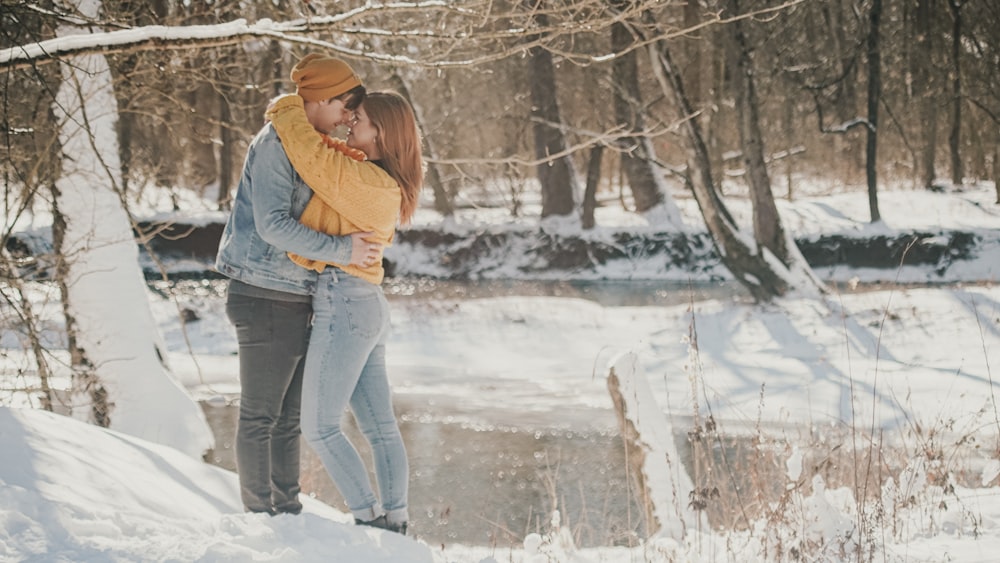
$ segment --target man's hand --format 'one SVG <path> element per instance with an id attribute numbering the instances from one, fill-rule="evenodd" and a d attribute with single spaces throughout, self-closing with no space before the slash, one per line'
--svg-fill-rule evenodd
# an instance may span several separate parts
<path id="1" fill-rule="evenodd" d="M 350 235 L 352 240 L 352 249 L 350 265 L 361 267 L 370 267 L 376 264 L 380 260 L 384 245 L 376 242 L 370 242 L 366 239 L 372 236 L 374 232 L 358 232 Z"/>

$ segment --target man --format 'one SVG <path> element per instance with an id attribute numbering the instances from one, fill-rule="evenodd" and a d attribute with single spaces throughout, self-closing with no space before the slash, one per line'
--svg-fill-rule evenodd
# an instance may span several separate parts
<path id="1" fill-rule="evenodd" d="M 287 251 L 313 259 L 354 264 L 368 259 L 373 246 L 364 241 L 365 232 L 338 238 L 306 228 L 297 220 L 313 194 L 292 167 L 272 126 L 266 124 L 249 146 L 233 207 L 221 239 L 215 269 L 230 278 L 227 299 L 227 314 L 236 331 L 239 348 L 241 398 L 236 440 L 236 454 L 242 500 L 246 511 L 274 514 L 300 512 L 299 491 L 299 427 L 302 375 L 312 315 L 311 296 L 315 291 L 317 273 L 292 263 Z M 327 134 L 340 124 L 348 124 L 366 94 L 361 81 L 346 62 L 319 54 L 310 54 L 300 60 L 290 73 L 298 94 L 304 98 L 309 121 L 318 130 Z"/>

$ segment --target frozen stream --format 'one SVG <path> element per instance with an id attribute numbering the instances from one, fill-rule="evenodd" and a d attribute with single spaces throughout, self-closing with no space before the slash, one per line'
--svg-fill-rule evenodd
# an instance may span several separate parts
<path id="1" fill-rule="evenodd" d="M 482 334 L 467 329 L 468 320 L 448 320 L 459 310 L 482 300 L 513 298 L 520 307 L 536 298 L 570 304 L 568 311 L 580 311 L 579 323 L 587 324 L 594 310 L 674 305 L 695 301 L 731 298 L 739 292 L 726 285 L 690 286 L 660 282 L 453 282 L 392 280 L 384 285 L 393 308 L 393 339 L 390 343 L 390 371 L 395 389 L 397 410 L 411 462 L 411 512 L 413 533 L 432 545 L 457 543 L 506 547 L 533 530 L 544 530 L 552 509 L 557 507 L 582 546 L 627 543 L 633 534 L 643 537 L 643 518 L 626 473 L 624 449 L 613 412 L 593 357 L 577 358 L 579 366 L 558 360 L 562 354 L 581 356 L 601 353 L 573 335 L 557 335 L 558 327 L 536 326 L 529 313 L 504 312 L 501 318 L 482 318 Z M 235 470 L 232 447 L 237 411 L 235 390 L 216 385 L 229 400 L 202 403 L 218 439 L 212 462 Z M 344 510 L 342 500 L 313 453 L 304 446 L 302 490 Z M 177 294 L 202 293 L 201 310 L 218 308 L 222 300 L 216 283 L 181 282 Z M 549 355 L 560 364 L 547 368 L 544 353 L 523 344 L 526 339 L 554 347 Z M 583 392 L 562 373 L 580 372 Z M 505 343 L 509 330 L 536 331 Z M 557 306 L 549 316 L 540 302 L 542 318 L 566 313 Z M 202 318 L 202 322 L 188 325 L 191 332 L 205 322 L 218 323 L 219 319 Z M 202 369 L 213 370 L 211 357 L 201 358 Z M 355 444 L 365 445 L 349 420 Z M 461 357 L 451 358 L 456 347 L 468 347 Z M 538 372 L 537 377 L 529 373 L 507 374 L 518 369 Z M 574 340 L 571 345 L 561 343 L 563 337 Z M 235 369 L 232 357 L 225 364 Z M 204 343 L 204 334 L 193 339 Z"/>

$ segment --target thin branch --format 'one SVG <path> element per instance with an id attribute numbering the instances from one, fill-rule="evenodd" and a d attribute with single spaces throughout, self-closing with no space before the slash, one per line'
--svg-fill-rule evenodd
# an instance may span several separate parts
<path id="1" fill-rule="evenodd" d="M 511 26 L 498 30 L 482 29 L 486 23 L 512 17 L 506 13 L 494 14 L 459 8 L 444 0 L 429 0 L 418 2 L 399 2 L 383 4 L 370 4 L 333 16 L 278 22 L 265 18 L 251 24 L 244 19 L 209 25 L 175 26 L 154 25 L 56 38 L 0 50 L 0 69 L 14 70 L 49 64 L 71 55 L 109 54 L 155 50 L 165 51 L 215 47 L 238 44 L 252 38 L 269 38 L 328 49 L 350 58 L 365 59 L 399 65 L 441 69 L 488 63 L 521 54 L 534 47 L 543 47 L 575 64 L 591 64 L 609 61 L 656 41 L 692 34 L 707 27 L 779 12 L 799 4 L 806 0 L 789 0 L 777 6 L 726 18 L 716 14 L 695 26 L 670 30 L 662 29 L 622 51 L 591 55 L 560 49 L 555 45 L 561 37 L 583 33 L 599 34 L 610 25 L 633 16 L 638 10 L 604 15 L 581 22 L 571 17 L 556 25 L 530 28 Z M 533 39 L 464 58 L 437 61 L 368 51 L 339 42 L 315 39 L 306 34 L 331 31 L 347 37 L 356 36 L 419 38 L 467 46 L 480 46 L 489 41 L 501 42 L 530 35 Z M 398 31 L 366 27 L 350 27 L 363 18 L 387 13 L 420 12 L 425 16 L 427 10 L 456 15 L 476 23 L 458 27 L 463 31 L 442 33 L 434 28 Z"/>

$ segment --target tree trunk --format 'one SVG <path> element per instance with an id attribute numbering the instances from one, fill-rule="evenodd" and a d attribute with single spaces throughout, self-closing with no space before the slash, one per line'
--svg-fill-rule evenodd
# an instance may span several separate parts
<path id="1" fill-rule="evenodd" d="M 218 135 L 216 180 L 217 188 L 215 195 L 215 202 L 219 210 L 226 210 L 240 171 L 238 156 L 240 149 L 233 127 L 232 110 L 234 104 L 239 104 L 240 89 L 235 85 L 250 83 L 245 76 L 246 71 L 239 62 L 238 57 L 231 48 L 222 48 L 219 52 L 214 71 L 215 89 L 214 97 L 217 107 L 218 123 L 217 127 Z M 217 18 L 228 21 L 238 18 L 240 14 L 234 6 L 222 4 L 217 7 Z"/>
<path id="2" fill-rule="evenodd" d="M 596 202 L 596 195 L 601 176 L 601 167 L 604 145 L 595 145 L 591 151 L 588 166 L 585 191 L 583 199 L 581 219 L 583 229 L 592 229 L 596 224 L 595 218 Z"/>
<path id="3" fill-rule="evenodd" d="M 997 195 L 996 202 L 1000 206 L 1000 127 L 995 132 L 994 149 L 993 153 L 992 172 L 993 180 L 995 185 L 996 197 Z"/>
<path id="4" fill-rule="evenodd" d="M 128 193 L 132 167 L 134 134 L 141 125 L 136 111 L 132 110 L 132 102 L 137 92 L 136 85 L 132 82 L 133 74 L 140 60 L 140 55 L 133 53 L 115 57 L 118 63 L 113 70 L 116 80 L 115 92 L 119 108 L 130 108 L 119 114 L 118 125 L 122 189 Z M 103 10 L 115 12 L 108 15 L 116 21 L 125 22 L 135 26 L 156 24 L 155 16 L 163 17 L 166 13 L 163 0 L 157 0 L 151 3 L 134 0 L 119 0 L 112 5 L 102 5 Z"/>
<path id="5" fill-rule="evenodd" d="M 542 218 L 554 215 L 570 215 L 574 210 L 578 183 L 571 157 L 565 154 L 567 148 L 560 111 L 558 104 L 554 65 L 551 53 L 543 47 L 534 47 L 528 50 L 529 79 L 532 105 L 531 116 L 533 123 L 536 159 L 542 162 L 536 167 L 541 188 Z M 538 27 L 543 29 L 548 27 L 548 16 L 537 11 L 542 7 L 542 0 L 525 0 L 526 7 L 531 10 Z"/>
<path id="6" fill-rule="evenodd" d="M 198 458 L 213 444 L 212 433 L 199 406 L 173 378 L 165 366 L 166 356 L 149 306 L 146 286 L 138 262 L 138 252 L 120 184 L 120 166 L 115 131 L 116 105 L 106 58 L 100 54 L 72 57 L 62 65 L 63 79 L 52 108 L 60 127 L 59 141 L 65 156 L 61 175 L 53 189 L 54 241 L 58 244 L 60 283 L 65 292 L 64 306 L 74 377 L 70 408 L 75 416 L 178 449 Z M 100 2 L 80 2 L 77 7 L 89 18 L 98 17 Z M 76 27 L 61 26 L 56 34 L 62 36 L 80 33 Z"/>
<path id="7" fill-rule="evenodd" d="M 683 227 L 683 219 L 680 211 L 670 194 L 663 172 L 656 163 L 656 156 L 652 141 L 645 133 L 645 110 L 641 95 L 638 74 L 638 55 L 636 51 L 627 51 L 635 42 L 635 36 L 624 22 L 617 22 L 612 25 L 612 51 L 624 54 L 614 60 L 612 70 L 612 83 L 614 91 L 614 106 L 616 123 L 630 132 L 631 136 L 620 139 L 617 144 L 621 152 L 621 163 L 633 195 L 636 212 L 641 213 L 657 210 L 659 216 L 647 218 L 652 222 L 661 222 L 675 228 Z M 613 0 L 612 5 L 620 9 L 629 7 L 633 0 Z"/>
<path id="8" fill-rule="evenodd" d="M 426 183 L 431 186 L 434 196 L 434 207 L 437 212 L 446 217 L 454 215 L 454 206 L 452 198 L 445 188 L 438 167 L 433 161 L 439 158 L 436 149 L 430 136 L 426 135 L 424 124 L 423 113 L 420 106 L 414 102 L 407 83 L 398 72 L 394 72 L 389 79 L 397 90 L 410 104 L 413 109 L 418 126 L 421 133 L 424 146 L 424 155 L 426 162 Z"/>
<path id="9" fill-rule="evenodd" d="M 188 187 L 195 189 L 199 196 L 205 197 L 208 186 L 216 182 L 219 171 L 213 139 L 217 130 L 212 125 L 212 115 L 219 115 L 216 107 L 218 99 L 215 86 L 205 81 L 201 81 L 186 96 L 193 118 L 188 122 L 189 130 L 187 131 L 183 157 L 188 161 L 184 177 Z M 194 68 L 205 68 L 214 63 L 209 55 L 199 55 L 195 59 Z"/>
<path id="10" fill-rule="evenodd" d="M 916 53 L 913 96 L 919 111 L 920 143 L 918 158 L 918 181 L 923 189 L 933 189 L 936 178 L 936 169 L 935 162 L 937 135 L 936 131 L 937 105 L 932 84 L 934 73 L 932 58 L 933 54 L 933 38 L 931 26 L 931 0 L 918 0 L 916 12 Z"/>
<path id="11" fill-rule="evenodd" d="M 845 8 L 843 0 L 831 0 L 819 3 L 826 26 L 825 35 L 829 35 L 837 66 L 837 73 L 840 77 L 838 84 L 840 90 L 835 99 L 835 110 L 838 123 L 845 123 L 858 115 L 856 104 L 858 95 L 856 90 L 857 60 L 853 39 L 849 39 L 846 19 L 854 16 L 845 16 L 845 12 L 853 8 Z M 843 155 L 843 167 L 840 173 L 853 176 L 859 158 L 855 156 L 857 152 L 845 135 L 834 135 L 832 139 L 833 151 L 835 155 Z"/>
<path id="12" fill-rule="evenodd" d="M 700 38 L 684 37 L 684 57 L 687 63 L 682 74 L 682 78 L 687 89 L 689 100 L 696 107 L 700 107 L 703 103 L 702 72 L 702 51 L 701 46 L 703 42 Z M 684 28 L 691 29 L 701 22 L 702 14 L 701 0 L 685 0 L 683 7 Z"/>
<path id="13" fill-rule="evenodd" d="M 617 144 L 621 151 L 622 166 L 627 176 L 634 200 L 636 212 L 642 213 L 660 204 L 664 197 L 653 160 L 654 155 L 646 152 L 652 148 L 648 143 L 642 142 L 645 125 L 638 76 L 637 55 L 635 51 L 624 52 L 634 43 L 634 37 L 624 22 L 618 21 L 611 26 L 612 52 L 623 53 L 615 58 L 612 65 L 613 102 L 616 124 L 633 135 L 621 138 Z M 627 8 L 631 0 L 614 0 L 611 5 L 617 9 Z"/>
<path id="14" fill-rule="evenodd" d="M 236 179 L 236 137 L 233 132 L 232 105 L 238 94 L 230 84 L 238 83 L 228 78 L 227 74 L 231 71 L 227 64 L 232 60 L 231 56 L 223 55 L 216 70 L 215 77 L 217 84 L 215 97 L 218 105 L 218 132 L 219 136 L 217 181 L 218 187 L 215 194 L 215 200 L 219 210 L 226 210 Z"/>
<path id="15" fill-rule="evenodd" d="M 784 294 L 793 287 L 789 272 L 779 272 L 774 266 L 774 261 L 769 261 L 738 228 L 720 196 L 714 182 L 709 154 L 697 120 L 692 117 L 693 111 L 687 97 L 678 71 L 672 61 L 666 41 L 661 40 L 650 44 L 648 49 L 655 73 L 665 94 L 671 98 L 678 113 L 678 119 L 688 152 L 688 183 L 698 204 L 718 253 L 726 267 L 757 301 L 768 301 Z"/>
<path id="16" fill-rule="evenodd" d="M 219 210 L 228 210 L 237 173 L 234 155 L 236 148 L 235 136 L 232 130 L 232 122 L 231 103 L 228 95 L 234 95 L 230 90 L 227 95 L 225 87 L 220 86 L 220 92 L 218 96 L 219 108 L 219 131 L 221 144 L 219 151 L 218 189 L 216 195 L 216 203 Z"/>
<path id="17" fill-rule="evenodd" d="M 792 145 L 797 138 L 794 125 L 795 111 L 794 103 L 790 100 L 786 100 L 783 105 L 782 120 L 782 125 L 784 141 L 788 146 L 788 153 L 784 163 L 785 180 L 787 191 L 787 198 L 789 202 L 793 201 L 795 197 L 794 182 L 794 164 L 795 160 Z"/>
<path id="18" fill-rule="evenodd" d="M 843 78 L 841 83 L 842 93 L 837 99 L 837 111 L 840 122 L 847 121 L 856 115 L 855 103 L 857 96 L 855 89 L 855 81 L 851 79 L 855 69 L 854 50 L 851 46 L 854 42 L 847 37 L 847 25 L 844 21 L 844 8 L 842 0 L 838 0 L 823 4 L 823 8 L 828 14 L 829 30 L 833 43 L 840 73 Z"/>
<path id="19" fill-rule="evenodd" d="M 878 204 L 877 151 L 878 129 L 878 113 L 881 89 L 880 23 L 882 7 L 882 0 L 873 0 L 869 19 L 870 27 L 867 38 L 868 68 L 868 86 L 867 99 L 868 121 L 866 149 L 866 174 L 871 223 L 877 222 L 881 220 Z"/>
<path id="20" fill-rule="evenodd" d="M 951 80 L 952 90 L 952 117 L 948 141 L 950 150 L 952 183 L 957 186 L 963 183 L 964 173 L 961 155 L 961 127 L 962 105 L 961 72 L 960 66 L 962 46 L 962 35 L 961 0 L 947 0 L 953 17 L 951 58 L 952 58 Z"/>
<path id="21" fill-rule="evenodd" d="M 213 117 L 220 114 L 217 105 L 219 100 L 217 84 L 213 84 L 210 78 L 219 76 L 221 63 L 216 58 L 216 50 L 197 51 L 193 56 L 185 60 L 188 72 L 194 75 L 203 75 L 206 79 L 187 84 L 189 88 L 184 97 L 190 115 L 183 122 L 186 126 L 182 156 L 186 165 L 183 170 L 184 186 L 170 186 L 176 189 L 182 187 L 193 188 L 199 196 L 204 198 L 208 187 L 218 182 L 219 167 L 216 156 L 216 147 L 214 141 L 218 130 L 213 124 Z M 192 15 L 189 21 L 194 24 L 210 25 L 215 23 L 217 6 L 208 3 L 194 2 L 187 5 Z M 175 211 L 178 205 L 175 201 Z"/>
<path id="22" fill-rule="evenodd" d="M 136 126 L 136 115 L 130 111 L 125 111 L 124 115 L 120 115 L 117 127 L 120 150 L 122 185 L 123 190 L 128 192 L 130 179 L 133 154 L 132 155 L 133 132 Z M 133 54 L 122 57 L 117 69 L 123 83 L 116 90 L 116 96 L 119 107 L 128 107 L 134 93 L 129 80 L 132 72 L 135 68 L 139 57 Z"/>
<path id="23" fill-rule="evenodd" d="M 738 19 L 726 25 L 731 34 L 729 43 L 734 51 L 730 59 L 732 66 L 731 76 L 742 151 L 749 185 L 753 214 L 754 238 L 758 244 L 768 249 L 787 267 L 790 263 L 790 252 L 786 245 L 788 241 L 781 222 L 773 195 L 770 179 L 765 162 L 763 136 L 760 128 L 759 103 L 756 95 L 753 64 L 750 58 L 749 47 L 743 28 L 743 21 Z M 732 15 L 742 14 L 738 0 L 727 0 Z"/>

